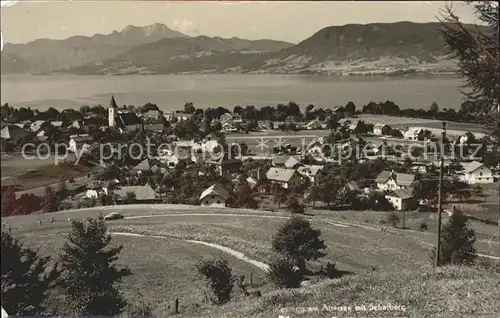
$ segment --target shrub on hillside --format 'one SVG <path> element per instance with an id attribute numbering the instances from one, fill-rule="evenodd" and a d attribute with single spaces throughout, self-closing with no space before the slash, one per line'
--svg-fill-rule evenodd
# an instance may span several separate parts
<path id="1" fill-rule="evenodd" d="M 393 211 L 391 212 L 389 212 L 387 216 L 387 223 L 391 224 L 392 226 L 392 227 L 396 228 L 398 225 L 400 221 L 400 219 L 398 215 Z"/>
<path id="2" fill-rule="evenodd" d="M 270 280 L 279 288 L 298 288 L 303 278 L 301 271 L 295 269 L 295 266 L 292 261 L 289 260 L 284 257 L 277 257 L 270 265 L 270 269 L 268 273 Z"/>
<path id="3" fill-rule="evenodd" d="M 205 279 L 209 288 L 213 294 L 212 301 L 217 304 L 221 305 L 230 301 L 235 279 L 232 274 L 232 269 L 228 265 L 227 259 L 219 258 L 221 259 L 205 260 L 199 261 L 195 266 L 199 275 Z"/>
<path id="4" fill-rule="evenodd" d="M 428 228 L 427 224 L 425 222 L 421 222 L 419 226 L 419 230 L 422 231 L 426 231 Z"/>
<path id="5" fill-rule="evenodd" d="M 477 238 L 474 230 L 469 227 L 466 216 L 462 213 L 453 213 L 448 222 L 442 229 L 442 233 L 440 255 L 440 265 L 456 264 L 459 265 L 469 265 L 473 264 L 477 257 L 476 255 L 475 242 Z M 436 249 L 433 249 L 433 260 L 435 257 Z"/>
<path id="6" fill-rule="evenodd" d="M 287 210 L 292 213 L 301 214 L 305 213 L 304 212 L 304 207 L 298 200 L 294 194 L 290 195 L 286 202 Z"/>

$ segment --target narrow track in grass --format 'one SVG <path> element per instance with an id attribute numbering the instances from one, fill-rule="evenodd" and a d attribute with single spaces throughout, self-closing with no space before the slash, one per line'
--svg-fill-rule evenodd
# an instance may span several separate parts
<path id="1" fill-rule="evenodd" d="M 269 272 L 269 265 L 259 261 L 251 259 L 242 253 L 224 246 L 219 245 L 217 244 L 200 241 L 194 240 L 184 240 L 182 241 L 208 246 L 222 251 L 235 257 L 239 259 L 255 266 L 261 270 L 265 272 Z M 148 237 L 153 238 L 168 239 L 169 237 L 153 235 L 147 235 L 134 233 L 124 232 L 109 232 L 109 234 L 114 235 L 126 236 L 139 237 Z"/>

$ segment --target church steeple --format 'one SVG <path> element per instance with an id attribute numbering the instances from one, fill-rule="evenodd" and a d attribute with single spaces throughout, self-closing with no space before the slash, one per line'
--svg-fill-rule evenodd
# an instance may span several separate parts
<path id="1" fill-rule="evenodd" d="M 110 127 L 114 127 L 116 123 L 115 119 L 116 113 L 115 111 L 118 107 L 115 100 L 113 95 L 112 95 L 110 103 L 110 107 L 108 109 L 108 126 Z"/>
<path id="2" fill-rule="evenodd" d="M 113 95 L 112 95 L 110 103 L 110 107 L 113 108 L 118 108 L 118 107 L 115 100 Z"/>

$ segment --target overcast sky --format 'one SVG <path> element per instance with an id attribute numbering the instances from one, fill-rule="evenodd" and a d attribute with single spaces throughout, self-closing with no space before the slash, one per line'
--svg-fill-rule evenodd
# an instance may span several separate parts
<path id="1" fill-rule="evenodd" d="M 1 28 L 5 42 L 14 43 L 24 43 L 40 38 L 62 39 L 75 35 L 84 35 L 89 36 L 99 33 L 108 34 L 115 30 L 120 30 L 129 25 L 142 26 L 158 22 L 192 36 L 200 35 L 257 39 L 267 38 L 298 43 L 322 28 L 332 25 L 342 25 L 352 23 L 392 22 L 401 21 L 428 22 L 434 21 L 445 4 L 441 1 L 408 1 L 392 2 L 376 1 L 364 2 L 360 1 L 332 2 L 265 2 L 261 1 L 245 2 L 163 2 L 141 1 L 58 1 L 44 2 L 31 0 L 2 9 Z M 478 23 L 471 8 L 457 1 L 453 7 L 465 23 Z"/>

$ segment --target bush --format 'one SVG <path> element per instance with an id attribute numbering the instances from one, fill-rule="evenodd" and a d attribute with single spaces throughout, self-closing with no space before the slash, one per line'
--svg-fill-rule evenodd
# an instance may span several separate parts
<path id="1" fill-rule="evenodd" d="M 419 230 L 422 231 L 426 231 L 428 228 L 427 224 L 425 222 L 421 222 L 419 226 Z"/>
<path id="2" fill-rule="evenodd" d="M 270 265 L 270 269 L 268 275 L 271 281 L 279 288 L 298 288 L 303 278 L 303 274 L 299 270 L 295 270 L 293 262 L 283 257 L 277 257 Z"/>
<path id="3" fill-rule="evenodd" d="M 205 279 L 209 288 L 213 294 L 212 301 L 217 304 L 221 305 L 230 301 L 235 279 L 232 274 L 232 269 L 228 265 L 228 260 L 221 258 L 206 261 L 204 260 L 199 261 L 195 266 L 199 275 Z"/>
<path id="4" fill-rule="evenodd" d="M 295 196 L 296 195 L 290 195 L 286 203 L 287 209 L 290 213 L 303 214 L 304 212 L 304 207 L 298 200 Z"/>
<path id="5" fill-rule="evenodd" d="M 476 255 L 475 242 L 477 238 L 473 229 L 469 228 L 466 215 L 460 213 L 453 213 L 448 222 L 443 228 L 442 233 L 440 255 L 440 265 L 446 265 L 450 264 L 457 265 L 472 265 L 476 259 Z M 436 251 L 434 247 L 433 252 L 433 258 L 435 256 Z"/>
<path id="6" fill-rule="evenodd" d="M 333 264 L 329 262 L 328 262 L 326 266 L 323 269 L 322 276 L 325 276 L 330 279 L 341 277 L 339 272 L 336 268 L 336 264 L 334 262 Z"/>
<path id="7" fill-rule="evenodd" d="M 386 218 L 387 223 L 391 224 L 392 226 L 392 227 L 396 228 L 400 221 L 400 219 L 398 215 L 393 211 L 391 212 L 387 215 L 387 220 Z"/>

